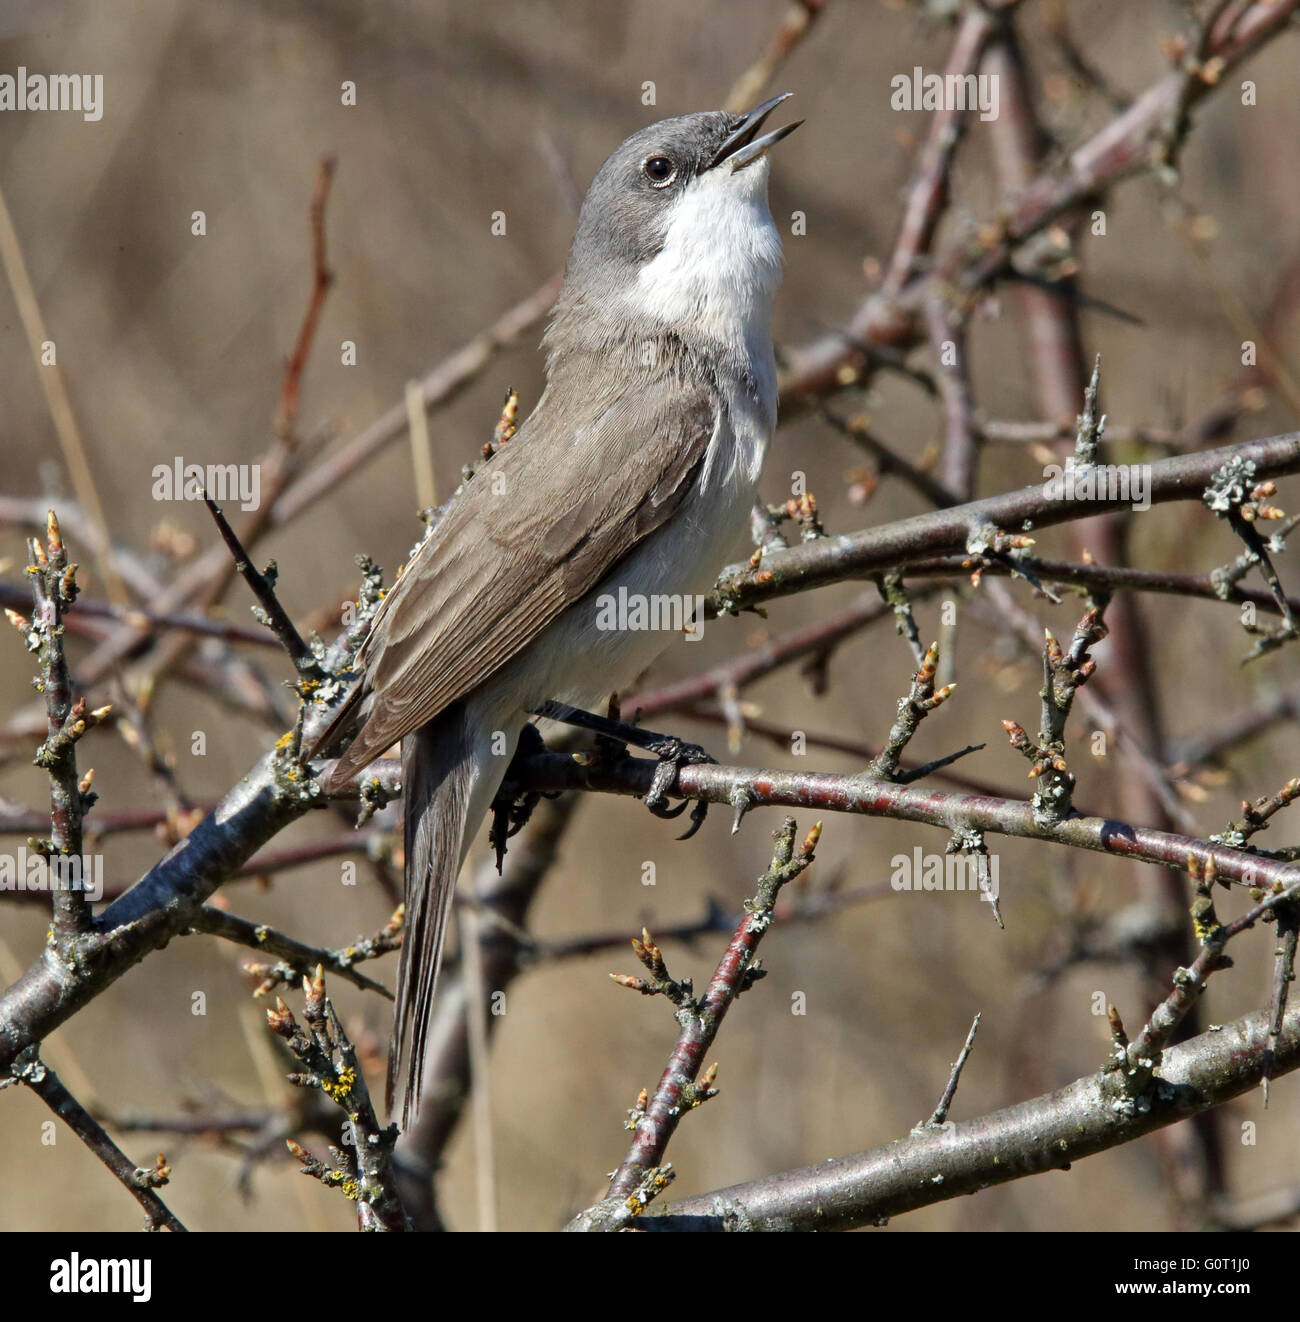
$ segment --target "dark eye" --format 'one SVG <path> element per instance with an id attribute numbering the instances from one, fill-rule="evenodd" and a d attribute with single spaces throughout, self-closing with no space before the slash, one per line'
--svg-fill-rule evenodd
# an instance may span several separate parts
<path id="1" fill-rule="evenodd" d="M 670 158 L 663 155 L 652 155 L 645 160 L 642 165 L 642 172 L 652 187 L 663 188 L 672 183 L 677 174 L 677 164 Z"/>

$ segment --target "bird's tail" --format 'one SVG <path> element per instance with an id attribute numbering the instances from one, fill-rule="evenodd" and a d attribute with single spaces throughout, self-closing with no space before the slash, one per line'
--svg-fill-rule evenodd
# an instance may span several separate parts
<path id="1" fill-rule="evenodd" d="M 473 742 L 462 703 L 458 702 L 402 741 L 405 865 L 405 933 L 402 946 L 387 1078 L 387 1109 L 391 1118 L 400 1083 L 404 1129 L 418 1104 L 429 1020 L 452 897 L 471 825 L 467 820 L 476 773 Z"/>
<path id="2" fill-rule="evenodd" d="M 396 1096 L 401 1095 L 403 1129 L 419 1106 L 431 1012 L 449 914 L 460 867 L 501 783 L 523 723 L 521 714 L 503 720 L 499 711 L 486 709 L 471 698 L 455 703 L 402 741 L 405 863 L 405 933 L 401 950 L 387 1082 L 387 1109 L 392 1118 Z"/>

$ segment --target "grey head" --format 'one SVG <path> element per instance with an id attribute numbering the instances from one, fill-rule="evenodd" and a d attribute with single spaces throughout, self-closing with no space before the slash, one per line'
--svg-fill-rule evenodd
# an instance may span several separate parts
<path id="1" fill-rule="evenodd" d="M 766 328 L 772 294 L 780 277 L 781 247 L 767 204 L 768 150 L 799 126 L 797 122 L 759 136 L 765 120 L 788 92 L 741 116 L 719 111 L 692 114 L 652 124 L 628 137 L 600 167 L 585 198 L 566 269 L 565 282 L 545 344 L 552 364 L 569 349 L 608 351 L 614 342 L 664 332 L 726 342 L 729 349 L 757 323 Z"/>

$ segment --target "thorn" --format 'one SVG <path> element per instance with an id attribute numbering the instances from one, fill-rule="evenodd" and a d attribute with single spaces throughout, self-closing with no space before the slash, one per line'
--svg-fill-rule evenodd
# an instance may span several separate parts
<path id="1" fill-rule="evenodd" d="M 734 837 L 739 831 L 742 819 L 752 806 L 752 802 L 748 793 L 742 789 L 736 789 L 730 798 L 734 813 L 730 832 Z"/>

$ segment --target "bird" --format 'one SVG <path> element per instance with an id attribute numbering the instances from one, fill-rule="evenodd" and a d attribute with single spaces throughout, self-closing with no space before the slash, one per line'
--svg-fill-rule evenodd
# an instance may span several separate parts
<path id="1" fill-rule="evenodd" d="M 337 793 L 387 749 L 401 741 L 405 860 L 405 922 L 390 1048 L 387 1099 L 391 1116 L 400 1091 L 403 1127 L 418 1110 L 426 1040 L 449 911 L 459 869 L 503 779 L 522 732 L 539 706 L 552 701 L 587 709 L 634 681 L 675 637 L 671 630 L 597 627 L 598 601 L 703 594 L 746 528 L 776 416 L 777 380 L 771 333 L 772 299 L 782 274 L 782 243 L 768 203 L 769 150 L 803 122 L 760 132 L 786 92 L 741 115 L 713 110 L 666 119 L 634 132 L 602 163 L 584 199 L 559 294 L 543 339 L 545 390 L 515 435 L 479 468 L 429 531 L 381 603 L 353 665 L 360 677 L 313 744 L 312 757 L 357 731 L 325 777 L 326 788 Z"/>

